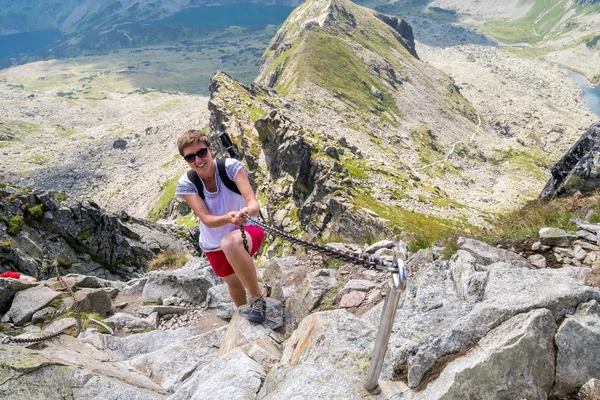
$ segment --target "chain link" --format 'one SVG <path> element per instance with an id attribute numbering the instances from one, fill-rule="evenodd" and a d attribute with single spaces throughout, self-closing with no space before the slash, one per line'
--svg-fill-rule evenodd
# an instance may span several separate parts
<path id="1" fill-rule="evenodd" d="M 248 254 L 250 254 L 250 250 L 248 244 L 246 233 L 243 225 L 240 225 L 240 229 L 243 242 L 243 245 Z"/>
<path id="2" fill-rule="evenodd" d="M 66 287 L 70 294 L 73 300 L 73 307 L 76 313 L 77 331 L 75 337 L 79 336 L 82 330 L 82 326 L 80 313 L 76 299 L 74 293 L 72 289 L 66 282 L 62 280 L 58 266 L 56 260 L 53 264 L 53 268 L 54 268 L 57 276 L 57 280 Z M 47 335 L 35 338 L 17 338 L 10 336 L 6 336 L 2 339 L 1 343 L 5 344 L 12 343 L 18 343 L 29 344 L 38 343 L 49 340 L 60 335 L 65 332 L 61 331 Z"/>
<path id="3" fill-rule="evenodd" d="M 293 243 L 301 245 L 305 247 L 331 256 L 341 260 L 370 268 L 375 268 L 386 271 L 393 272 L 399 272 L 399 267 L 395 261 L 386 261 L 371 255 L 364 256 L 331 247 L 310 242 L 293 236 L 275 228 L 265 224 L 254 217 L 245 214 L 243 217 L 265 231 L 271 234 L 282 238 Z M 242 237 L 245 239 L 244 231 L 242 229 Z"/>

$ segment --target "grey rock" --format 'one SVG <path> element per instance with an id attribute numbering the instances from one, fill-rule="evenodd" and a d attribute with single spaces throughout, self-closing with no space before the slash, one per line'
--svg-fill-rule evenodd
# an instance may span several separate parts
<path id="1" fill-rule="evenodd" d="M 50 307 L 46 307 L 42 309 L 37 311 L 33 314 L 31 322 L 35 324 L 36 323 L 42 322 L 52 317 L 56 312 L 56 308 Z"/>
<path id="2" fill-rule="evenodd" d="M 43 331 L 55 333 L 53 332 L 59 332 L 67 329 L 72 328 L 77 326 L 77 320 L 74 318 L 63 318 L 57 320 L 53 322 L 48 326 L 43 329 L 45 330 Z"/>
<path id="3" fill-rule="evenodd" d="M 203 367 L 196 370 L 193 374 L 168 400 L 176 400 L 199 399 L 205 398 L 208 393 L 211 399 L 222 400 L 238 399 L 243 400 L 256 400 L 256 394 L 260 388 L 266 373 L 263 367 L 248 356 L 240 349 L 236 349 L 226 355 L 215 360 Z"/>
<path id="4" fill-rule="evenodd" d="M 154 271 L 147 274 L 147 282 L 144 287 L 142 297 L 142 302 L 156 302 L 171 297 L 176 296 L 187 302 L 194 304 L 200 304 L 205 300 L 208 290 L 219 282 L 214 272 L 208 263 L 200 259 L 196 259 L 189 262 L 182 268 L 178 270 L 165 272 L 159 271 Z"/>
<path id="5" fill-rule="evenodd" d="M 4 278 L 0 280 L 0 314 L 5 312 L 9 310 L 13 300 L 15 294 L 20 291 L 36 286 L 34 283 L 13 279 Z"/>
<path id="6" fill-rule="evenodd" d="M 267 371 L 271 370 L 281 359 L 282 355 L 282 350 L 280 344 L 273 340 L 271 337 L 265 336 L 243 347 L 249 357 L 258 363 Z"/>
<path id="7" fill-rule="evenodd" d="M 268 297 L 270 298 L 265 298 L 267 306 L 266 319 L 264 323 L 266 326 L 273 330 L 276 330 L 284 326 L 284 307 L 283 303 L 278 300 Z"/>
<path id="8" fill-rule="evenodd" d="M 354 291 L 366 293 L 378 285 L 372 281 L 367 280 L 351 279 L 344 286 L 338 293 L 336 296 L 336 301 L 337 301 L 347 294 Z"/>
<path id="9" fill-rule="evenodd" d="M 416 271 L 425 266 L 433 262 L 434 260 L 434 255 L 432 250 L 429 248 L 427 249 L 419 249 L 408 261 L 406 265 L 407 271 Z"/>
<path id="10" fill-rule="evenodd" d="M 539 239 L 542 245 L 553 246 L 565 247 L 569 247 L 576 239 L 577 241 L 578 236 L 573 234 L 568 233 L 561 229 L 548 227 L 540 229 L 539 234 L 540 238 Z"/>
<path id="11" fill-rule="evenodd" d="M 449 262 L 439 260 L 418 272 L 408 283 L 397 313 L 386 359 L 383 366 L 382 378 L 391 379 L 396 369 L 405 367 L 408 371 L 407 384 L 411 387 L 417 387 L 442 356 L 460 352 L 477 342 L 492 329 L 515 315 L 539 308 L 545 308 L 551 311 L 556 321 L 574 311 L 580 303 L 600 298 L 600 292 L 584 285 L 571 277 L 572 271 L 517 268 L 509 263 L 497 263 L 487 266 L 479 265 L 475 257 L 468 257 L 461 251 Z M 381 312 L 382 303 L 364 314 L 363 318 L 377 326 Z"/>
<path id="12" fill-rule="evenodd" d="M 105 320 L 106 323 L 110 323 L 114 325 L 115 329 L 119 330 L 123 330 L 125 329 L 130 332 L 142 332 L 149 328 L 156 328 L 156 317 L 153 322 L 152 319 L 143 318 L 139 318 L 127 313 L 117 313 Z"/>
<path id="13" fill-rule="evenodd" d="M 598 185 L 599 180 L 597 171 L 600 170 L 598 164 L 597 155 L 600 150 L 599 140 L 600 134 L 600 122 L 595 122 L 590 127 L 562 158 L 553 167 L 551 171 L 551 177 L 540 194 L 540 198 L 552 198 L 556 196 L 567 196 L 579 191 L 584 193 L 593 191 Z"/>
<path id="14" fill-rule="evenodd" d="M 600 400 L 600 379 L 591 379 L 583 385 L 578 393 L 578 400 Z"/>
<path id="15" fill-rule="evenodd" d="M 582 386 L 590 379 L 600 376 L 600 345 L 600 306 L 595 299 L 580 305 L 574 315 L 567 316 L 556 333 L 557 358 L 556 373 L 556 383 L 552 394 L 558 397 L 574 396 Z"/>
<path id="16" fill-rule="evenodd" d="M 335 270 L 322 269 L 309 273 L 298 289 L 292 295 L 286 302 L 285 307 L 285 328 L 286 332 L 292 332 L 296 327 L 299 322 L 311 312 L 317 308 L 326 293 L 336 285 L 337 281 L 335 277 Z"/>
<path id="17" fill-rule="evenodd" d="M 77 274 L 69 274 L 62 278 L 68 282 L 71 286 L 76 286 L 80 288 L 113 288 L 121 290 L 126 286 L 123 282 L 112 280 L 103 279 L 93 276 L 89 276 Z"/>
<path id="18" fill-rule="evenodd" d="M 106 315 L 112 310 L 112 302 L 107 293 L 102 289 L 81 289 L 75 293 L 75 300 L 77 303 L 79 310 L 83 312 L 94 312 L 102 315 Z M 66 307 L 72 307 L 73 301 L 71 297 L 66 299 Z"/>
<path id="19" fill-rule="evenodd" d="M 225 327 L 223 327 L 203 334 L 188 338 L 164 347 L 151 353 L 143 354 L 134 358 L 129 361 L 130 365 L 149 376 L 152 376 L 155 381 L 168 391 L 175 391 L 196 369 L 207 365 L 218 357 L 218 352 L 219 346 L 225 335 Z"/>
<path id="20" fill-rule="evenodd" d="M 122 289 L 122 293 L 127 295 L 131 294 L 142 293 L 144 287 L 147 281 L 147 278 L 140 278 L 138 279 L 134 279 L 128 282 L 127 281 L 127 286 L 126 286 Z"/>
<path id="21" fill-rule="evenodd" d="M 223 319 L 231 319 L 235 310 L 235 305 L 231 299 L 228 289 L 227 284 L 221 284 L 212 287 L 208 290 L 207 295 L 207 308 L 215 310 L 215 315 Z"/>
<path id="22" fill-rule="evenodd" d="M 488 245 L 487 244 L 473 239 L 460 237 L 457 242 L 461 249 L 469 252 L 476 258 L 478 263 L 485 265 L 489 265 L 498 262 L 508 262 L 517 267 L 524 268 L 534 268 L 525 258 L 517 254 L 507 250 L 493 247 Z"/>
<path id="23" fill-rule="evenodd" d="M 391 249 L 395 246 L 395 242 L 390 240 L 383 240 L 378 242 L 377 242 L 367 247 L 364 251 L 364 253 L 371 254 L 373 254 L 379 250 L 382 249 L 386 248 L 387 249 Z"/>
<path id="24" fill-rule="evenodd" d="M 153 305 L 151 306 L 143 306 L 138 309 L 138 314 L 147 316 L 153 313 L 158 313 L 159 317 L 167 314 L 182 314 L 187 311 L 187 307 L 169 306 L 163 306 Z"/>
<path id="25" fill-rule="evenodd" d="M 22 325 L 31 320 L 31 318 L 35 312 L 46 306 L 60 294 L 45 286 L 40 285 L 16 293 L 10 309 L 8 313 L 15 325 Z"/>
<path id="26" fill-rule="evenodd" d="M 363 381 L 366 367 L 369 363 L 375 337 L 375 327 L 343 310 L 313 313 L 302 321 L 298 328 L 286 342 L 281 362 L 271 369 L 258 395 L 258 399 L 283 399 L 298 398 L 313 399 L 322 398 L 359 399 L 370 398 L 363 386 Z"/>
<path id="27" fill-rule="evenodd" d="M 160 331 L 159 330 L 141 333 L 124 337 L 117 337 L 96 332 L 86 332 L 79 336 L 83 342 L 91 345 L 107 354 L 111 354 L 115 360 L 122 360 L 132 358 L 144 354 L 153 352 L 169 346 L 188 338 L 197 335 L 192 329 L 188 328 L 179 328 L 181 329 Z"/>
<path id="28" fill-rule="evenodd" d="M 98 376 L 93 376 L 80 388 L 74 390 L 74 400 L 120 400 L 124 399 L 131 400 L 153 400 L 164 399 L 163 395 L 153 392 L 130 386 L 121 382 Z"/>
<path id="29" fill-rule="evenodd" d="M 234 314 L 230 322 L 227 326 L 227 332 L 220 345 L 219 354 L 224 355 L 238 347 L 240 347 L 266 336 L 270 336 L 276 338 L 278 342 L 282 342 L 278 334 L 268 327 L 266 323 L 260 324 L 256 324 L 248 321 L 245 315 L 239 310 Z"/>
<path id="30" fill-rule="evenodd" d="M 296 257 L 291 256 L 289 257 L 273 257 L 268 260 L 263 276 L 263 282 L 271 286 L 272 290 L 271 297 L 284 303 L 292 291 L 290 287 L 286 285 L 285 278 L 290 276 L 289 272 L 297 268 L 297 261 Z"/>
<path id="31" fill-rule="evenodd" d="M 446 365 L 439 377 L 420 392 L 411 392 L 407 399 L 481 399 L 492 398 L 494 393 L 498 398 L 515 399 L 545 399 L 553 383 L 554 377 L 554 354 L 553 337 L 556 326 L 552 313 L 544 309 L 539 309 L 514 316 L 486 334 L 472 350 Z"/>
<path id="32" fill-rule="evenodd" d="M 527 259 L 531 264 L 539 268 L 546 268 L 546 260 L 544 256 L 540 254 L 536 254 L 529 256 Z"/>
<path id="33" fill-rule="evenodd" d="M 348 308 L 357 307 L 362 304 L 366 297 L 364 292 L 353 291 L 344 295 L 341 299 L 339 305 L 340 308 Z"/>

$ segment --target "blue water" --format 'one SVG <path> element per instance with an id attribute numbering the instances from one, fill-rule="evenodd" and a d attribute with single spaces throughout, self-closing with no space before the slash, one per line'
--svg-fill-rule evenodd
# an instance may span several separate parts
<path id="1" fill-rule="evenodd" d="M 12 56 L 20 54 L 32 54 L 49 48 L 55 43 L 60 34 L 59 30 L 42 30 L 23 33 L 0 36 L 0 61 Z"/>
<path id="2" fill-rule="evenodd" d="M 152 22 L 157 24 L 180 25 L 211 26 L 240 26 L 263 25 L 278 25 L 282 24 L 293 10 L 294 7 L 278 5 L 244 4 L 232 4 L 230 5 L 218 6 L 198 7 L 185 9 L 167 18 Z"/>
<path id="3" fill-rule="evenodd" d="M 582 96 L 586 104 L 595 115 L 600 116 L 600 84 L 596 85 L 592 85 L 586 78 L 576 73 L 569 71 L 567 75 L 578 83 L 582 90 Z"/>

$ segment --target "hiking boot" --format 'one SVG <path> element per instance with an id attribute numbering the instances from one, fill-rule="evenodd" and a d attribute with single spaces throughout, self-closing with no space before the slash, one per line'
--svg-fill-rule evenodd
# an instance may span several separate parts
<path id="1" fill-rule="evenodd" d="M 250 299 L 249 306 L 248 320 L 253 322 L 260 323 L 264 322 L 266 318 L 266 300 L 262 297 L 255 297 Z"/>

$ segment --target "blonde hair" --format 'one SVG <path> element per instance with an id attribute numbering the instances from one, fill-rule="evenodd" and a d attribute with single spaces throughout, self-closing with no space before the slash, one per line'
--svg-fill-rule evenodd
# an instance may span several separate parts
<path id="1" fill-rule="evenodd" d="M 207 147 L 211 147 L 211 142 L 208 135 L 204 131 L 192 129 L 187 131 L 178 138 L 177 143 L 178 150 L 181 156 L 184 156 L 183 152 L 185 148 L 196 143 L 204 143 Z"/>

